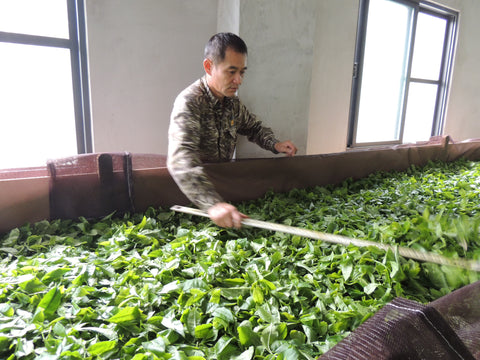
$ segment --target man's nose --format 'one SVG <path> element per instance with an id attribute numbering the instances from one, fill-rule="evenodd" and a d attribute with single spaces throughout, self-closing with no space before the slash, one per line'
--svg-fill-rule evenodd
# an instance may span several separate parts
<path id="1" fill-rule="evenodd" d="M 234 82 L 239 85 L 241 85 L 241 84 L 243 80 L 241 75 L 240 74 L 236 74 L 234 77 Z"/>

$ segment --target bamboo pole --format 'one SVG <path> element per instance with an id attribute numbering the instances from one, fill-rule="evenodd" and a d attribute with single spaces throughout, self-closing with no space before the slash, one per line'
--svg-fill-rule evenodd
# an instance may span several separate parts
<path id="1" fill-rule="evenodd" d="M 290 226 L 247 218 L 242 220 L 242 225 L 248 226 L 295 235 L 341 245 L 345 246 L 352 245 L 359 247 L 367 247 L 372 246 L 386 251 L 390 250 L 397 253 L 406 258 L 410 258 L 415 260 L 429 262 L 444 265 L 454 266 L 475 271 L 480 271 L 480 262 L 461 258 L 451 258 L 435 253 L 424 251 L 420 251 L 405 247 L 375 242 L 374 241 L 352 238 L 340 235 L 330 234 L 317 231 Z M 207 213 L 197 209 L 176 205 L 171 207 L 171 210 L 204 217 L 209 217 Z"/>

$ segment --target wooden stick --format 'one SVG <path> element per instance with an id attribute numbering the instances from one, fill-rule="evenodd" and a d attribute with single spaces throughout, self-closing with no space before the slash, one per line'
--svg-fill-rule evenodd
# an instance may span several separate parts
<path id="1" fill-rule="evenodd" d="M 242 220 L 242 225 L 286 233 L 303 237 L 320 240 L 327 242 L 346 246 L 350 245 L 354 245 L 358 247 L 365 247 L 372 246 L 387 251 L 398 252 L 401 256 L 412 259 L 444 265 L 449 265 L 475 271 L 480 271 L 480 262 L 459 258 L 449 258 L 442 255 L 430 252 L 414 250 L 406 247 L 390 245 L 367 240 L 357 239 L 339 235 L 324 233 L 318 231 L 305 229 L 247 218 Z M 197 209 L 176 205 L 171 207 L 171 210 L 204 217 L 209 217 L 207 213 Z"/>

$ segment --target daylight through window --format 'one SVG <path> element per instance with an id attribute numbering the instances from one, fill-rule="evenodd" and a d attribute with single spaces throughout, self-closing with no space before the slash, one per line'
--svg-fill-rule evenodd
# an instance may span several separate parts
<path id="1" fill-rule="evenodd" d="M 82 63 L 78 32 L 78 1 L 67 0 L 0 0 L 0 133 L 2 133 L 0 165 L 1 169 L 44 165 L 48 159 L 70 156 L 87 151 L 89 139 L 85 120 L 89 110 L 83 100 L 81 67 Z"/>
<path id="2" fill-rule="evenodd" d="M 447 91 L 453 52 L 457 14 L 425 2 L 418 4 L 409 1 L 389 0 L 361 0 L 353 85 L 348 146 L 357 146 L 413 142 L 428 140 L 433 135 L 440 135 L 442 130 Z"/>

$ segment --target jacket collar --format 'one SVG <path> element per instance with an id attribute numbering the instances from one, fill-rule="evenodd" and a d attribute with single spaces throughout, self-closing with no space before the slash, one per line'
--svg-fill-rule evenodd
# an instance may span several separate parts
<path id="1" fill-rule="evenodd" d="M 211 90 L 207 82 L 206 75 L 204 75 L 201 79 L 201 81 L 204 86 L 206 90 L 206 92 L 213 106 L 228 104 L 232 101 L 233 98 L 227 97 L 226 96 L 221 100 L 216 97 Z"/>

